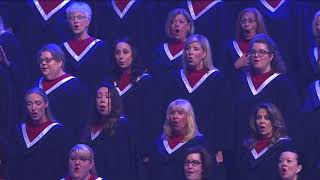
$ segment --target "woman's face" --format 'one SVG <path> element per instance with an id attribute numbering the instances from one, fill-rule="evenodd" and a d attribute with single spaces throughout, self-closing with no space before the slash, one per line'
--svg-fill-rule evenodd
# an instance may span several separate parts
<path id="1" fill-rule="evenodd" d="M 252 12 L 244 12 L 241 17 L 240 20 L 240 25 L 242 33 L 243 38 L 247 40 L 253 39 L 252 38 L 255 34 L 256 36 L 257 30 L 257 21 L 254 13 Z"/>
<path id="2" fill-rule="evenodd" d="M 170 126 L 172 129 L 174 134 L 182 134 L 186 129 L 187 114 L 185 110 L 179 107 L 176 107 L 172 108 L 169 114 L 169 120 Z"/>
<path id="3" fill-rule="evenodd" d="M 116 61 L 116 62 L 120 69 L 124 70 L 129 69 L 131 68 L 132 60 L 133 62 L 132 50 L 129 44 L 128 44 L 124 42 L 120 42 L 116 45 L 114 54 Z"/>
<path id="4" fill-rule="evenodd" d="M 320 36 L 320 16 L 317 16 L 316 18 L 315 29 L 318 36 L 319 38 Z"/>
<path id="5" fill-rule="evenodd" d="M 39 62 L 40 67 L 40 71 L 41 71 L 43 76 L 49 80 L 57 78 L 59 75 L 60 71 L 64 70 L 63 69 L 62 61 L 57 61 L 52 55 L 49 51 L 43 51 L 45 52 L 41 52 Z"/>
<path id="6" fill-rule="evenodd" d="M 44 122 L 47 120 L 46 116 L 45 111 L 48 106 L 48 103 L 45 103 L 44 100 L 41 95 L 40 95 L 36 93 L 30 93 L 26 98 L 26 105 L 28 113 L 33 122 L 40 123 Z"/>
<path id="7" fill-rule="evenodd" d="M 185 16 L 181 14 L 177 14 L 172 20 L 171 22 L 170 29 L 170 33 L 172 38 L 177 40 L 184 41 L 186 40 L 188 33 L 190 30 L 190 22 L 189 24 Z"/>
<path id="8" fill-rule="evenodd" d="M 259 134 L 260 135 L 265 138 L 269 138 L 272 137 L 273 133 L 273 128 L 272 123 L 270 119 L 270 115 L 269 114 L 265 108 L 262 108 L 258 110 L 256 116 L 256 127 Z"/>
<path id="9" fill-rule="evenodd" d="M 278 171 L 280 175 L 283 180 L 293 180 L 301 170 L 302 168 L 302 166 L 298 164 L 297 158 L 297 154 L 287 151 L 281 153 L 278 164 Z"/>
<path id="10" fill-rule="evenodd" d="M 192 69 L 198 70 L 203 69 L 204 65 L 204 58 L 206 57 L 206 53 L 199 42 L 194 42 L 190 44 L 189 44 L 185 50 L 186 58 L 186 63 L 189 68 Z"/>
<path id="11" fill-rule="evenodd" d="M 93 167 L 94 163 L 89 159 L 79 157 L 75 156 L 71 156 L 69 159 L 69 173 L 72 179 L 86 179 L 90 177 L 91 175 L 91 173 L 90 172 Z"/>
<path id="12" fill-rule="evenodd" d="M 68 18 L 68 21 L 70 26 L 73 33 L 74 34 L 80 34 L 87 33 L 88 28 L 90 23 L 90 19 L 88 18 L 86 14 L 80 11 L 73 11 L 75 12 L 71 12 Z"/>
<path id="13" fill-rule="evenodd" d="M 266 73 L 271 71 L 271 62 L 273 58 L 274 55 L 270 52 L 266 44 L 262 43 L 254 43 L 250 51 L 249 52 L 250 57 L 252 66 L 255 72 L 262 74 L 262 73 Z"/>
<path id="14" fill-rule="evenodd" d="M 203 169 L 202 165 L 201 156 L 199 153 L 191 153 L 193 154 L 189 154 L 185 160 L 184 165 L 184 170 L 185 178 L 188 180 L 202 180 Z"/>
<path id="15" fill-rule="evenodd" d="M 106 87 L 102 87 L 98 89 L 96 97 L 96 107 L 100 115 L 104 116 L 109 114 L 111 111 L 111 95 L 109 89 Z"/>

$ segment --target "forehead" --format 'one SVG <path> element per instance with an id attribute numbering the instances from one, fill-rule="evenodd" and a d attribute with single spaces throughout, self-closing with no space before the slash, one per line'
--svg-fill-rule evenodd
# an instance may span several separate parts
<path id="1" fill-rule="evenodd" d="M 171 112 L 175 111 L 179 111 L 186 112 L 185 108 L 181 105 L 177 104 L 172 106 L 171 105 L 170 110 Z"/>
<path id="2" fill-rule="evenodd" d="M 296 159 L 297 157 L 296 153 L 291 152 L 287 151 L 282 153 L 281 154 L 280 158 L 281 158 Z"/>
<path id="3" fill-rule="evenodd" d="M 71 11 L 69 15 L 71 16 L 75 16 L 80 15 L 86 16 L 86 15 L 85 11 L 84 11 L 80 9 L 73 9 L 75 10 Z"/>
<path id="4" fill-rule="evenodd" d="M 189 160 L 201 160 L 201 158 L 200 153 L 192 153 L 188 155 L 187 158 Z"/>
<path id="5" fill-rule="evenodd" d="M 264 50 L 268 50 L 268 46 L 264 43 L 255 43 L 252 45 L 252 49 L 256 49 L 257 50 L 261 49 Z"/>
<path id="6" fill-rule="evenodd" d="M 109 92 L 109 89 L 106 87 L 100 87 L 97 92 L 98 93 L 105 93 Z"/>
<path id="7" fill-rule="evenodd" d="M 32 93 L 28 95 L 27 94 L 26 100 L 29 101 L 43 101 L 43 100 L 42 96 L 36 93 Z"/>
<path id="8" fill-rule="evenodd" d="M 248 11 L 244 12 L 241 16 L 241 18 L 255 18 L 255 14 L 254 13 L 250 11 Z"/>
<path id="9" fill-rule="evenodd" d="M 176 20 L 186 20 L 186 18 L 183 14 L 179 13 L 180 14 L 176 14 L 173 19 Z"/>
<path id="10" fill-rule="evenodd" d="M 124 42 L 119 42 L 116 44 L 116 48 L 118 49 L 122 49 L 126 48 L 127 49 L 131 49 L 131 47 L 128 43 Z"/>
<path id="11" fill-rule="evenodd" d="M 267 110 L 268 109 L 263 108 L 259 108 L 261 109 L 258 109 L 257 114 L 263 114 L 266 115 L 264 114 L 269 114 Z"/>
<path id="12" fill-rule="evenodd" d="M 52 53 L 48 51 L 43 51 L 42 53 L 41 51 L 40 57 L 43 57 L 41 58 L 46 57 L 51 58 L 52 57 Z"/>
<path id="13" fill-rule="evenodd" d="M 188 47 L 194 46 L 202 48 L 200 47 L 202 47 L 200 42 L 198 41 L 193 41 L 192 43 L 188 44 Z"/>

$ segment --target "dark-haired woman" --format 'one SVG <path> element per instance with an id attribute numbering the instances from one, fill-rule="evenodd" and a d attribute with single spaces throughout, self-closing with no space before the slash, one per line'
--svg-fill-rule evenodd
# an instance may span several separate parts
<path id="1" fill-rule="evenodd" d="M 64 127 L 60 124 L 56 122 L 51 113 L 49 106 L 49 102 L 48 98 L 43 90 L 39 88 L 34 88 L 27 91 L 25 95 L 25 103 L 28 115 L 27 116 L 26 121 L 21 124 L 15 137 L 13 137 L 12 147 L 11 148 L 13 157 L 12 166 L 10 169 L 10 179 L 28 179 L 43 180 L 41 179 L 55 180 L 63 176 L 66 172 L 67 152 L 69 148 L 68 136 L 65 132 Z"/>
<path id="2" fill-rule="evenodd" d="M 88 143 L 92 148 L 94 152 L 97 173 L 101 176 L 107 179 L 119 180 L 136 179 L 136 158 L 136 152 L 135 145 L 127 119 L 121 116 L 122 110 L 122 106 L 121 99 L 115 87 L 111 84 L 102 84 L 98 89 L 96 95 L 96 108 L 93 115 L 85 138 L 88 139 Z"/>
<path id="3" fill-rule="evenodd" d="M 286 74 L 286 70 L 279 51 L 275 43 L 271 38 L 264 34 L 256 34 L 250 42 L 249 51 L 249 56 L 250 64 L 248 72 L 241 74 L 236 86 L 235 92 L 237 99 L 237 103 L 236 107 L 237 113 L 237 132 L 238 142 L 240 145 L 242 141 L 248 134 L 249 130 L 247 126 L 251 109 L 252 109 L 258 104 L 265 101 L 273 103 L 280 109 L 284 116 L 290 137 L 294 138 L 294 132 L 297 125 L 299 98 L 297 94 L 296 88 L 288 78 Z"/>
<path id="4" fill-rule="evenodd" d="M 287 137 L 286 128 L 282 115 L 280 111 L 274 104 L 268 103 L 260 103 L 255 109 L 251 116 L 250 121 L 250 127 L 251 133 L 250 137 L 244 140 L 243 146 L 238 156 L 237 170 L 238 172 L 237 178 L 241 179 L 252 180 L 270 180 L 279 179 L 278 169 L 277 165 L 278 159 L 280 155 L 283 151 L 294 147 L 292 141 Z"/>
<path id="5" fill-rule="evenodd" d="M 154 88 L 154 83 L 151 75 L 147 74 L 143 66 L 142 66 L 133 42 L 128 38 L 124 38 L 117 41 L 114 48 L 115 73 L 116 75 L 114 83 L 119 94 L 120 94 L 123 104 L 123 109 L 125 116 L 129 119 L 130 123 L 133 127 L 136 137 L 139 141 L 139 146 L 144 157 L 149 155 L 150 148 L 156 137 L 161 131 L 159 98 L 156 94 L 156 88 Z"/>

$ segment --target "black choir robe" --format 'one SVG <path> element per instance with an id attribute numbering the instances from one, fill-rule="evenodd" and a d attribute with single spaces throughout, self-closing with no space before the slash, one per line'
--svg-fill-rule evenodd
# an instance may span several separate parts
<path id="1" fill-rule="evenodd" d="M 129 1 L 122 12 L 116 4 L 114 0 L 109 0 L 107 1 L 96 1 L 91 4 L 95 7 L 94 13 L 95 17 L 92 21 L 92 24 L 95 29 L 96 35 L 104 40 L 113 44 L 119 39 L 127 36 L 135 42 L 136 42 L 136 47 L 138 52 L 144 52 L 140 54 L 142 60 L 145 65 L 151 60 L 151 51 L 155 44 L 154 39 L 158 35 L 153 33 L 153 28 L 152 24 L 154 20 L 150 17 L 154 15 L 150 8 L 148 8 L 149 0 L 141 0 Z"/>
<path id="2" fill-rule="evenodd" d="M 170 52 L 168 43 L 167 42 L 158 46 L 154 52 L 153 57 L 154 61 L 150 64 L 148 68 L 151 75 L 157 79 L 160 79 L 164 77 L 162 76 L 166 76 L 171 73 L 182 68 L 182 62 L 183 48 L 181 51 L 174 55 Z"/>
<path id="3" fill-rule="evenodd" d="M 161 180 L 165 179 L 172 180 L 180 180 L 184 179 L 184 174 L 183 170 L 184 164 L 184 158 L 186 151 L 190 148 L 194 146 L 202 146 L 207 147 L 207 139 L 203 135 L 199 134 L 192 139 L 184 143 L 180 143 L 172 149 L 170 147 L 167 140 L 161 137 L 156 142 L 154 149 L 153 154 L 150 161 L 151 163 L 151 172 L 152 180 Z"/>
<path id="4" fill-rule="evenodd" d="M 127 85 L 122 91 L 117 87 L 116 88 L 120 95 L 123 103 L 124 114 L 129 120 L 136 138 L 140 152 L 146 155 L 150 155 L 152 145 L 155 140 L 157 135 L 162 132 L 163 119 L 160 110 L 161 108 L 159 103 L 160 99 L 158 95 L 158 91 L 155 87 L 155 83 L 152 78 L 149 74 L 145 73 L 138 77 L 137 82 L 133 82 Z M 116 82 L 113 83 L 117 86 Z"/>
<path id="5" fill-rule="evenodd" d="M 27 135 L 26 130 L 26 124 L 22 123 L 16 134 L 16 136 L 12 137 L 12 140 L 10 149 L 13 157 L 12 161 L 12 165 L 10 168 L 10 179 L 16 180 L 26 179 L 41 180 L 45 179 L 50 180 L 55 180 L 60 178 L 64 176 L 67 171 L 68 155 L 69 147 L 70 149 L 69 137 L 62 125 L 58 123 L 54 123 L 50 125 L 41 132 L 34 140 L 30 141 Z"/>
<path id="6" fill-rule="evenodd" d="M 3 94 L 1 98 L 0 112 L 2 121 L 2 126 L 0 132 L 0 134 L 4 135 L 3 132 L 12 134 L 15 128 L 18 124 L 18 122 L 21 117 L 23 113 L 23 105 L 24 93 L 29 82 L 29 77 L 25 68 L 27 62 L 24 62 L 23 55 L 20 45 L 17 39 L 13 33 L 5 31 L 0 33 L 0 43 L 7 58 L 10 63 L 10 66 L 4 65 L 2 62 L 0 65 L 1 80 L 0 81 L 1 91 Z"/>
<path id="7" fill-rule="evenodd" d="M 320 70 L 318 60 L 319 59 L 318 54 L 318 47 L 315 46 L 315 47 L 310 48 L 308 52 L 308 58 L 305 60 L 301 69 L 302 69 L 303 73 L 300 80 L 301 82 L 300 88 L 303 90 L 306 90 L 304 89 L 308 88 L 309 84 L 316 80 L 318 80 L 320 77 Z"/>
<path id="8" fill-rule="evenodd" d="M 189 100 L 193 107 L 197 124 L 199 131 L 205 135 L 209 139 L 210 151 L 214 152 L 228 150 L 232 149 L 232 140 L 234 128 L 232 117 L 233 113 L 232 96 L 230 87 L 222 72 L 217 69 L 214 69 L 208 72 L 192 87 L 190 85 L 183 70 L 182 69 L 173 74 L 168 83 L 166 89 L 169 99 L 168 103 L 176 99 L 181 98 Z"/>
<path id="9" fill-rule="evenodd" d="M 251 150 L 246 147 L 242 147 L 239 155 L 237 161 L 237 174 L 235 177 L 242 180 L 275 180 L 280 179 L 278 172 L 278 160 L 282 152 L 286 150 L 290 150 L 294 149 L 293 143 L 290 139 L 286 138 L 280 138 L 276 144 L 269 146 L 265 148 L 258 154 L 254 149 Z"/>
<path id="10" fill-rule="evenodd" d="M 203 9 L 200 13 L 196 14 L 193 6 L 191 0 L 185 0 L 181 2 L 181 7 L 186 9 L 191 16 L 194 22 L 195 29 L 195 33 L 204 35 L 208 40 L 211 46 L 212 55 L 213 59 L 213 64 L 216 65 L 220 61 L 224 59 L 223 54 L 221 54 L 222 50 L 223 50 L 221 45 L 226 39 L 230 39 L 231 35 L 230 24 L 231 20 L 229 15 L 227 13 L 227 9 L 224 8 L 224 2 L 221 0 L 215 0 Z"/>
<path id="11" fill-rule="evenodd" d="M 245 52 L 242 52 L 236 40 L 232 40 L 234 41 L 229 41 L 225 46 L 224 54 L 224 58 L 222 58 L 218 65 L 221 69 L 221 70 L 231 82 L 236 81 L 237 81 L 238 77 L 243 70 L 245 70 L 246 67 L 241 68 L 243 69 L 237 70 L 234 65 L 234 64 L 238 58 L 239 58 L 245 54 Z"/>
<path id="12" fill-rule="evenodd" d="M 67 42 L 62 43 L 62 48 L 66 55 L 65 64 L 65 68 L 66 72 L 78 78 L 89 87 L 90 91 L 95 92 L 98 85 L 102 80 L 106 79 L 110 79 L 112 73 L 111 72 L 112 66 L 111 68 L 110 48 L 105 42 L 99 39 L 95 39 L 94 41 L 90 43 L 87 47 L 79 56 L 75 53 Z"/>
<path id="13" fill-rule="evenodd" d="M 286 126 L 290 136 L 293 138 L 296 138 L 299 118 L 299 106 L 300 100 L 297 94 L 295 85 L 293 86 L 287 76 L 284 74 L 275 73 L 262 83 L 258 89 L 255 89 L 249 73 L 243 73 L 240 77 L 236 86 L 234 93 L 236 93 L 236 125 L 237 139 L 238 145 L 242 144 L 243 139 L 249 135 L 249 121 L 250 117 L 254 110 L 257 105 L 263 102 L 268 102 L 272 103 L 278 107 L 282 114 L 284 118 Z"/>
<path id="14" fill-rule="evenodd" d="M 41 6 L 37 0 L 25 0 L 24 2 L 12 3 L 11 7 L 9 19 L 11 24 L 10 25 L 14 31 L 15 34 L 20 41 L 25 49 L 27 56 L 25 59 L 28 63 L 29 67 L 29 72 L 31 72 L 31 82 L 35 81 L 39 77 L 40 73 L 38 64 L 35 60 L 35 56 L 37 52 L 40 48 L 46 44 L 53 43 L 62 43 L 66 39 L 71 38 L 71 31 L 70 31 L 66 15 L 66 8 L 71 4 L 72 0 L 66 0 L 61 3 L 54 9 L 50 13 L 46 14 Z"/>
<path id="15" fill-rule="evenodd" d="M 95 155 L 95 165 L 98 175 L 107 179 L 117 180 L 138 179 L 138 175 L 137 171 L 138 167 L 137 152 L 136 145 L 132 133 L 131 128 L 126 118 L 121 117 L 118 121 L 115 126 L 115 132 L 111 137 L 102 130 L 95 132 L 97 133 L 92 132 L 90 133 L 88 143 L 93 150 Z"/>
<path id="16" fill-rule="evenodd" d="M 320 136 L 319 132 L 320 124 L 320 88 L 319 79 L 310 84 L 305 93 L 304 103 L 302 107 L 303 117 L 303 125 L 301 129 L 304 134 L 304 142 L 303 146 L 304 156 L 304 160 L 305 164 L 303 164 L 305 174 L 309 177 L 313 177 L 313 179 L 318 179 L 320 176 L 320 157 L 319 153 L 320 149 Z"/>
<path id="17" fill-rule="evenodd" d="M 92 98 L 87 87 L 77 78 L 72 76 L 68 76 L 70 77 L 65 78 L 46 91 L 46 93 L 48 96 L 50 104 L 50 107 L 54 117 L 68 130 L 73 137 L 74 143 L 79 142 L 82 131 L 87 123 L 86 121 L 89 119 L 89 114 L 91 110 L 90 107 L 92 107 Z M 43 88 L 42 83 L 44 77 L 41 77 L 37 85 L 39 88 Z"/>

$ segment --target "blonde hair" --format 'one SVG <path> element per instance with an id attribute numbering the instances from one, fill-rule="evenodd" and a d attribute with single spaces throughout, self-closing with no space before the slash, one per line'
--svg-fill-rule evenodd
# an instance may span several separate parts
<path id="1" fill-rule="evenodd" d="M 186 114 L 187 115 L 186 122 L 186 129 L 184 133 L 184 139 L 182 140 L 186 141 L 190 140 L 200 133 L 199 132 L 197 126 L 193 109 L 191 104 L 188 100 L 182 99 L 177 99 L 172 102 L 169 105 L 167 109 L 166 118 L 164 126 L 163 138 L 166 139 L 168 139 L 173 136 L 173 131 L 170 125 L 169 116 L 172 111 L 177 108 L 179 108 L 183 110 Z"/>
<path id="2" fill-rule="evenodd" d="M 94 155 L 93 151 L 88 145 L 84 144 L 78 144 L 71 148 L 71 149 L 69 153 L 69 158 L 78 158 L 82 159 L 89 160 L 93 163 L 93 166 L 91 170 L 90 169 L 90 173 L 91 175 L 95 175 L 97 174 L 96 172 L 94 160 Z"/>
<path id="3" fill-rule="evenodd" d="M 183 63 L 182 65 L 185 72 L 187 71 L 187 62 L 186 64 L 187 59 L 186 50 L 190 44 L 195 43 L 193 42 L 198 42 L 201 46 L 201 47 L 206 54 L 205 58 L 203 59 L 204 69 L 207 69 L 205 70 L 209 71 L 213 69 L 214 69 L 213 62 L 212 64 L 212 59 L 211 48 L 208 40 L 205 36 L 198 34 L 194 34 L 190 36 L 189 36 L 186 41 L 183 53 Z"/>
<path id="4" fill-rule="evenodd" d="M 178 14 L 180 14 L 184 16 L 190 26 L 189 32 L 188 32 L 187 36 L 194 33 L 194 24 L 192 18 L 188 12 L 184 9 L 182 8 L 178 8 L 169 12 L 168 16 L 166 20 L 165 29 L 165 31 L 168 37 L 172 38 L 170 31 L 170 27 L 173 20 Z"/>

